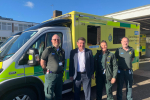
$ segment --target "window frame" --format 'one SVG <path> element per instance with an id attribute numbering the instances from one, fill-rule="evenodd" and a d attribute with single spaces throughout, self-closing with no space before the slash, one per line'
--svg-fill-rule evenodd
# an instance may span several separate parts
<path id="1" fill-rule="evenodd" d="M 47 39 L 48 36 L 48 33 L 61 33 L 62 37 L 61 42 L 61 46 L 60 46 L 62 49 L 63 41 L 63 33 L 62 32 L 58 32 L 54 31 L 56 32 L 47 32 L 46 35 L 46 42 L 45 43 L 46 47 L 48 47 L 47 44 L 48 37 Z"/>
<path id="2" fill-rule="evenodd" d="M 2 30 L 7 30 L 7 23 L 5 22 L 2 22 L 1 26 L 2 25 Z M 4 26 L 6 29 L 3 29 Z M 6 24 L 4 25 L 3 26 L 4 23 Z"/>
<path id="3" fill-rule="evenodd" d="M 2 26 L 1 28 L 2 24 L 1 23 L 3 22 L 0 22 L 0 30 L 2 30 Z"/>

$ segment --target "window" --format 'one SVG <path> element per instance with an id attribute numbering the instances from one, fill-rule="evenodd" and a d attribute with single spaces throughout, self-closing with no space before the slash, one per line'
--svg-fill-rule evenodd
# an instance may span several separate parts
<path id="1" fill-rule="evenodd" d="M 88 25 L 87 28 L 87 43 L 89 46 L 92 45 L 99 45 L 100 43 L 100 38 L 101 30 L 100 26 L 94 26 Z"/>
<path id="2" fill-rule="evenodd" d="M 45 42 L 45 35 L 41 36 L 30 48 L 33 48 L 38 49 L 39 55 L 41 57 L 43 50 L 44 52 Z"/>
<path id="3" fill-rule="evenodd" d="M 0 31 L 1 29 L 4 30 L 12 30 L 12 23 L 8 23 L 2 22 L 2 24 L 0 24 Z"/>
<path id="4" fill-rule="evenodd" d="M 1 21 L 0 23 L 0 31 L 1 29 Z"/>
<path id="5" fill-rule="evenodd" d="M 21 24 L 19 24 L 19 31 L 23 31 L 23 25 Z"/>
<path id="6" fill-rule="evenodd" d="M 7 37 L 2 37 L 2 40 L 5 40 L 6 38 Z"/>
<path id="7" fill-rule="evenodd" d="M 114 28 L 113 31 L 113 44 L 121 44 L 121 40 L 124 36 L 125 38 L 125 29 L 118 28 Z"/>
<path id="8" fill-rule="evenodd" d="M 14 30 L 17 31 L 18 31 L 18 24 L 14 24 Z"/>
<path id="9" fill-rule="evenodd" d="M 11 23 L 7 23 L 7 30 L 12 30 L 12 24 Z"/>
<path id="10" fill-rule="evenodd" d="M 28 28 L 27 25 L 24 25 L 24 30 Z"/>
<path id="11" fill-rule="evenodd" d="M 32 26 L 33 25 L 28 25 L 28 28 Z"/>
<path id="12" fill-rule="evenodd" d="M 47 47 L 50 46 L 52 46 L 52 44 L 51 40 L 53 35 L 56 34 L 60 37 L 61 44 L 59 45 L 62 46 L 61 43 L 62 45 L 62 35 L 63 37 L 62 33 L 57 33 L 53 32 L 55 33 L 48 33 L 47 36 Z"/>
<path id="13" fill-rule="evenodd" d="M 4 22 L 2 22 L 2 30 L 6 30 L 6 23 Z"/>
<path id="14" fill-rule="evenodd" d="M 14 26 L 14 30 L 17 31 L 18 31 L 18 26 Z"/>

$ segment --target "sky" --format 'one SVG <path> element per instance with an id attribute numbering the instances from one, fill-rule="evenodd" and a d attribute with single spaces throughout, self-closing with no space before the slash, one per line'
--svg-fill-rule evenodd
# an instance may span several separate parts
<path id="1" fill-rule="evenodd" d="M 134 8 L 150 4 L 150 0 L 0 0 L 0 16 L 9 18 L 13 18 L 13 20 L 31 22 L 40 23 L 51 18 L 53 14 L 53 10 L 58 10 L 62 11 L 63 14 L 73 11 L 75 11 L 87 13 L 101 16 L 117 12 Z"/>

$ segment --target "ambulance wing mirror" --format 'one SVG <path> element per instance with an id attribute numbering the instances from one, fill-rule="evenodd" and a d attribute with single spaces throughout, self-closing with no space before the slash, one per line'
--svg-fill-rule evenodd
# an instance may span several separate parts
<path id="1" fill-rule="evenodd" d="M 28 56 L 28 65 L 32 66 L 36 66 L 40 65 L 40 64 L 39 60 L 40 62 L 39 54 L 38 50 L 33 48 L 29 49 L 29 51 L 27 52 Z"/>
<path id="2" fill-rule="evenodd" d="M 27 64 L 28 60 L 28 56 L 25 52 L 20 59 L 19 58 L 18 65 L 23 65 Z"/>

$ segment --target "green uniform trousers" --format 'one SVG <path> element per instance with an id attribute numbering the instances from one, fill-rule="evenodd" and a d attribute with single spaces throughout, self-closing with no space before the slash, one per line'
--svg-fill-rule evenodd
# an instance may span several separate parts
<path id="1" fill-rule="evenodd" d="M 45 100 L 62 100 L 62 89 L 63 83 L 62 76 L 63 78 L 63 73 L 58 74 L 50 73 L 49 74 L 45 74 L 45 82 L 44 86 L 45 96 Z"/>
<path id="2" fill-rule="evenodd" d="M 132 97 L 132 91 L 133 77 L 133 71 L 131 70 L 125 70 L 127 71 L 122 70 L 118 70 L 117 81 L 117 100 L 122 100 L 122 90 L 124 82 L 125 80 L 126 88 L 126 99 L 129 100 L 133 100 Z"/>
<path id="3" fill-rule="evenodd" d="M 102 96 L 104 85 L 106 88 L 107 100 L 114 100 L 113 97 L 112 93 L 112 89 L 113 83 L 112 85 L 110 80 L 106 80 L 106 75 L 101 73 L 101 74 L 96 76 L 96 90 L 97 88 L 96 92 L 97 90 L 96 96 L 96 100 L 102 100 Z"/>

